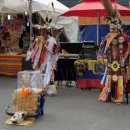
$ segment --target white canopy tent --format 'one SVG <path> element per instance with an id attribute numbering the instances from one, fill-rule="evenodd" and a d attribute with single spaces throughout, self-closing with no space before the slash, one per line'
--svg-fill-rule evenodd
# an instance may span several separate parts
<path id="1" fill-rule="evenodd" d="M 49 18 L 50 17 L 52 17 L 52 21 L 51 26 L 57 27 L 58 28 L 62 28 L 63 26 L 67 37 L 69 38 L 70 42 L 77 42 L 78 40 L 78 21 L 76 17 L 69 17 L 71 18 L 61 16 L 59 15 L 65 11 L 69 10 L 69 8 L 65 6 L 56 0 L 32 0 L 32 12 L 37 12 L 45 19 L 48 13 Z M 28 0 L 0 0 L 0 12 L 3 13 L 18 13 L 29 12 L 29 4 Z M 53 2 L 53 7 L 52 5 Z"/>

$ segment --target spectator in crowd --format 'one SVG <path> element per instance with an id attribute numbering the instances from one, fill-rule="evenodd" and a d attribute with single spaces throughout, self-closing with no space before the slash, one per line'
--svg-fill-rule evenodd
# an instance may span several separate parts
<path id="1" fill-rule="evenodd" d="M 25 32 L 25 34 L 22 39 L 23 45 L 23 53 L 27 53 L 28 48 L 29 50 L 30 38 L 30 33 L 29 32 Z"/>

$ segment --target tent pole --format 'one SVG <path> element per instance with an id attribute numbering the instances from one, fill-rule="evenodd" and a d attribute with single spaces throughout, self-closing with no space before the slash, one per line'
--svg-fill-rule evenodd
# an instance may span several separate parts
<path id="1" fill-rule="evenodd" d="M 28 0 L 29 2 L 29 19 L 30 31 L 30 44 L 29 49 L 32 49 L 32 0 Z"/>
<path id="2" fill-rule="evenodd" d="M 100 22 L 99 18 L 100 19 L 99 15 L 99 11 L 97 9 L 97 46 L 99 46 L 99 20 Z"/>
<path id="3" fill-rule="evenodd" d="M 3 27 L 3 13 L 1 13 L 1 23 Z"/>

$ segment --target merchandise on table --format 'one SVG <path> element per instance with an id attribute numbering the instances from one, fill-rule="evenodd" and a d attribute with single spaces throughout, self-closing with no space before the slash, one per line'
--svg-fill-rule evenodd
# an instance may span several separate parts
<path id="1" fill-rule="evenodd" d="M 79 60 L 75 61 L 74 65 L 75 67 L 76 77 L 77 87 L 80 88 L 101 88 L 100 83 L 102 78 L 105 71 L 106 64 L 106 60 L 105 62 L 99 62 L 96 60 L 85 59 L 83 60 Z"/>
<path id="2" fill-rule="evenodd" d="M 0 74 L 3 75 L 11 76 L 15 76 L 18 74 L 16 73 L 22 70 L 22 61 L 23 55 L 19 55 L 11 54 L 12 55 L 8 54 L 0 54 Z"/>

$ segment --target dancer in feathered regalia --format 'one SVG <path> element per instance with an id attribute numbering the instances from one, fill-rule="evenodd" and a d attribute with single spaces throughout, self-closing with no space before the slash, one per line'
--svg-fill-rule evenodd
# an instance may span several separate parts
<path id="1" fill-rule="evenodd" d="M 52 91 L 50 92 L 54 93 L 55 96 L 56 92 L 56 89 L 54 85 L 54 69 L 56 69 L 56 64 L 58 56 L 57 53 L 57 43 L 55 39 L 54 37 L 53 39 L 51 32 L 47 29 L 42 29 L 41 33 L 42 35 L 37 37 L 34 41 L 33 43 L 33 47 L 32 52 L 30 56 L 31 60 L 32 58 L 33 65 L 33 69 L 38 70 L 44 74 L 43 83 L 43 88 L 47 90 L 49 94 L 51 88 Z M 49 86 L 51 82 L 51 87 L 49 87 Z"/>
<path id="2" fill-rule="evenodd" d="M 129 44 L 128 36 L 124 33 L 122 28 L 121 21 L 118 16 L 115 10 L 113 14 L 110 10 L 109 12 L 111 12 L 112 13 L 109 13 L 110 17 L 108 17 L 108 19 L 110 22 L 110 33 L 108 33 L 102 42 L 101 42 L 98 56 L 98 60 L 102 60 L 102 59 L 106 58 L 108 63 L 106 69 L 104 76 L 101 82 L 101 84 L 103 87 L 102 91 L 99 97 L 99 101 L 103 101 L 101 102 L 108 101 L 112 101 L 116 103 L 123 103 L 123 95 L 125 90 L 127 79 L 127 72 L 126 65 L 128 57 L 128 42 Z M 102 0 L 106 9 L 111 10 L 109 0 L 107 2 L 104 0 Z"/>
<path id="3" fill-rule="evenodd" d="M 56 56 L 58 56 L 56 52 L 57 48 L 57 43 L 55 39 L 53 37 L 49 36 L 43 48 L 42 55 L 40 61 L 40 71 L 44 72 L 45 70 L 45 75 L 43 83 L 45 89 L 49 84 L 51 82 L 49 81 L 53 82 L 55 81 L 52 81 L 53 79 L 53 75 L 54 77 L 53 72 L 55 68 L 56 70 L 56 62 L 58 57 Z M 51 78 L 52 76 L 52 79 Z"/>

